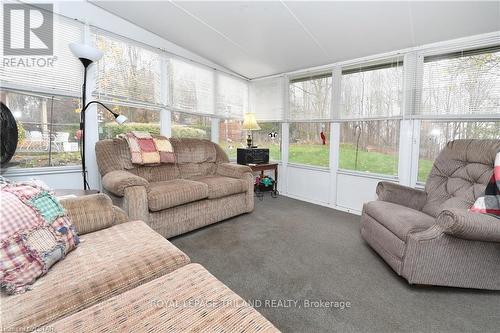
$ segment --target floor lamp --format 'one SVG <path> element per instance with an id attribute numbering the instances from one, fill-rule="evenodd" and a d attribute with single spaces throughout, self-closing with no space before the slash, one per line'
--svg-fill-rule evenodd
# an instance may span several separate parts
<path id="1" fill-rule="evenodd" d="M 82 88 L 82 103 L 83 107 L 80 114 L 80 130 L 81 134 L 80 141 L 80 147 L 82 163 L 83 187 L 84 190 L 91 189 L 87 181 L 85 157 L 85 112 L 91 104 L 99 104 L 111 113 L 112 113 L 117 123 L 122 124 L 128 119 L 125 116 L 117 114 L 102 103 L 97 101 L 92 101 L 87 104 L 86 101 L 86 92 L 87 70 L 92 63 L 98 61 L 103 56 L 103 52 L 96 48 L 84 44 L 70 43 L 69 47 L 74 56 L 80 60 L 84 67 L 84 76 Z"/>

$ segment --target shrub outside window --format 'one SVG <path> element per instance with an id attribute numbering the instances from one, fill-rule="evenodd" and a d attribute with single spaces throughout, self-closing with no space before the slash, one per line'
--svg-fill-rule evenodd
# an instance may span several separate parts
<path id="1" fill-rule="evenodd" d="M 129 120 L 121 125 L 115 122 L 113 115 L 99 105 L 98 108 L 99 134 L 99 139 L 112 139 L 121 134 L 133 131 L 146 131 L 156 135 L 160 134 L 160 116 L 159 111 L 146 108 L 140 108 L 134 107 L 105 104 L 116 113 L 126 116 Z"/>
<path id="2" fill-rule="evenodd" d="M 18 124 L 19 137 L 16 152 L 10 163 L 16 163 L 16 167 L 23 168 L 80 165 L 81 161 L 78 144 L 77 134 L 80 116 L 79 100 L 75 98 L 37 94 L 26 94 L 3 90 L 1 94 L 1 99 L 10 109 Z"/>
<path id="3" fill-rule="evenodd" d="M 372 173 L 377 174 L 393 176 L 398 176 L 399 138 L 400 124 L 399 120 L 379 120 L 375 121 L 367 121 L 345 122 L 340 125 L 340 144 L 339 169 Z"/>
<path id="4" fill-rule="evenodd" d="M 171 130 L 172 134 L 172 137 L 185 138 L 211 139 L 211 118 L 209 117 L 179 112 L 172 112 L 172 126 Z"/>

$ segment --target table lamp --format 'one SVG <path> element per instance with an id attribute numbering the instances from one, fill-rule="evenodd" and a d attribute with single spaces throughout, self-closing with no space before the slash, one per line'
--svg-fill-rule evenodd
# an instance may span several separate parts
<path id="1" fill-rule="evenodd" d="M 253 147 L 253 131 L 261 129 L 256 120 L 255 115 L 254 113 L 245 113 L 244 115 L 244 119 L 243 123 L 242 128 L 243 129 L 248 131 L 247 142 L 248 149 Z"/>

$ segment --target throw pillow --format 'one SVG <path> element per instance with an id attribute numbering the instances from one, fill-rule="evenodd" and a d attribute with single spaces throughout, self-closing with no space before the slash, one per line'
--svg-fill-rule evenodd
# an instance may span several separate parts
<path id="1" fill-rule="evenodd" d="M 0 285 L 9 294 L 21 293 L 27 290 L 38 278 L 46 273 L 52 265 L 64 258 L 66 254 L 72 250 L 78 245 L 79 241 L 76 231 L 62 207 L 54 196 L 43 187 L 26 183 L 5 183 L 0 185 L 0 201 L 2 205 L 0 212 L 0 227 L 2 231 L 0 237 Z"/>
<path id="2" fill-rule="evenodd" d="M 479 197 L 474 204 L 470 209 L 471 212 L 475 212 L 494 215 L 500 218 L 500 152 L 496 155 L 493 174 L 486 188 L 484 196 Z"/>

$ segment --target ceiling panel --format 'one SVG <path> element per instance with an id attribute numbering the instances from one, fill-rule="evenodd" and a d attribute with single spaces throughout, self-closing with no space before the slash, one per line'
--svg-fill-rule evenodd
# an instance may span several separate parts
<path id="1" fill-rule="evenodd" d="M 223 32 L 232 40 L 237 42 L 249 54 L 256 58 L 273 64 L 273 74 L 306 67 L 328 62 L 331 57 L 312 39 L 281 2 L 228 2 L 224 3 L 210 2 L 179 2 L 180 5 L 218 30 Z M 255 73 L 261 76 L 262 73 Z"/>
<path id="2" fill-rule="evenodd" d="M 432 2 L 428 3 L 422 2 L 411 2 L 410 6 L 416 41 L 418 45 L 445 40 L 500 30 L 500 1 L 458 1 L 456 2 Z"/>
<path id="3" fill-rule="evenodd" d="M 229 41 L 170 2 L 158 1 L 92 1 L 98 6 L 170 41 L 236 72 L 246 76 L 255 72 L 266 71 L 272 71 L 268 64 L 249 55 Z M 242 68 L 246 69 L 240 72 Z"/>
<path id="4" fill-rule="evenodd" d="M 249 78 L 260 77 L 404 48 L 444 40 L 500 30 L 500 2 L 489 1 L 423 2 L 406 1 L 330 2 L 294 1 L 282 3 L 277 1 L 204 2 L 130 1 L 91 1 L 104 9 L 229 69 Z"/>
<path id="5" fill-rule="evenodd" d="M 341 61 L 398 49 L 412 45 L 410 22 L 407 2 L 307 2 L 288 2 L 287 5 L 327 50 L 331 57 L 329 62 Z"/>

